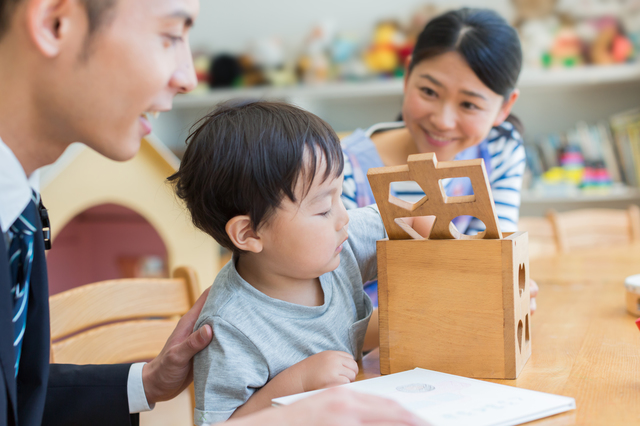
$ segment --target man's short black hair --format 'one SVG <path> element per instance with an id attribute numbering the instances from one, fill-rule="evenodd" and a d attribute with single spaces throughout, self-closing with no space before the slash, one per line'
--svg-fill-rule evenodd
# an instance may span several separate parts
<path id="1" fill-rule="evenodd" d="M 111 12 L 118 0 L 80 0 L 86 10 L 89 23 L 89 34 L 90 36 L 95 33 L 100 26 L 110 19 L 109 12 Z M 22 0 L 0 0 L 0 39 L 8 29 L 10 25 L 12 16 L 16 7 Z"/>
<path id="2" fill-rule="evenodd" d="M 297 203 L 295 189 L 299 179 L 303 185 L 302 198 L 306 195 L 312 184 L 319 166 L 324 163 L 326 167 L 322 176 L 317 176 L 323 181 L 332 176 L 338 177 L 343 173 L 344 161 L 339 139 L 331 127 L 320 118 L 295 106 L 280 102 L 235 100 L 221 104 L 212 112 L 197 122 L 187 140 L 188 145 L 178 171 L 167 179 L 175 184 L 176 194 L 185 202 L 195 226 L 212 236 L 218 243 L 236 253 L 241 253 L 226 233 L 225 227 L 228 221 L 237 215 L 248 215 L 251 219 L 253 229 L 257 231 L 280 205 L 285 196 Z"/>

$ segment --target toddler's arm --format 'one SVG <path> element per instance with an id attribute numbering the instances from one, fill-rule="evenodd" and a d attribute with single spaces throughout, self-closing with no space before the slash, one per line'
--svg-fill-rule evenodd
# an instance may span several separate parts
<path id="1" fill-rule="evenodd" d="M 275 398 L 349 383 L 355 380 L 358 370 L 357 364 L 351 355 L 345 352 L 335 351 L 325 351 L 309 357 L 283 371 L 276 376 L 263 387 L 252 395 L 247 402 L 236 410 L 231 417 L 236 418 L 247 415 L 271 406 L 271 401 Z"/>
<path id="2" fill-rule="evenodd" d="M 243 332 L 221 317 L 215 316 L 201 318 L 198 322 L 198 327 L 208 324 L 213 328 L 213 341 L 194 358 L 194 381 L 196 405 L 194 416 L 194 422 L 198 425 L 225 421 L 260 388 L 266 384 L 269 378 L 269 368 L 267 362 L 262 354 L 255 345 Z"/>

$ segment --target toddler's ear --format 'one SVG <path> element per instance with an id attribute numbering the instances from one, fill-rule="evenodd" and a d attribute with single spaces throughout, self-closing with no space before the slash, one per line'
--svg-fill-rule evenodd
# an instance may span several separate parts
<path id="1" fill-rule="evenodd" d="M 255 253 L 261 252 L 263 248 L 263 244 L 260 238 L 253 229 L 251 220 L 248 215 L 240 215 L 234 217 L 227 222 L 225 229 L 230 239 L 237 248 L 244 251 Z"/>

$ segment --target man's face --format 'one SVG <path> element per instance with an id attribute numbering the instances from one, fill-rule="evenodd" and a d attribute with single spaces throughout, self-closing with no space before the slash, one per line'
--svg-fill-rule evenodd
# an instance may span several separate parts
<path id="1" fill-rule="evenodd" d="M 188 40 L 188 31 L 199 10 L 199 0 L 119 0 L 108 20 L 87 40 L 86 27 L 74 26 L 70 31 L 75 31 L 57 57 L 52 59 L 52 71 L 44 75 L 51 77 L 51 81 L 42 83 L 41 97 L 38 101 L 44 116 L 55 125 L 57 136 L 70 142 L 77 141 L 83 142 L 98 152 L 112 159 L 123 160 L 131 158 L 139 149 L 140 139 L 151 131 L 151 125 L 144 116 L 145 112 L 166 111 L 171 109 L 173 97 L 178 93 L 192 90 L 197 83 Z M 76 21 L 87 20 L 79 9 Z"/>

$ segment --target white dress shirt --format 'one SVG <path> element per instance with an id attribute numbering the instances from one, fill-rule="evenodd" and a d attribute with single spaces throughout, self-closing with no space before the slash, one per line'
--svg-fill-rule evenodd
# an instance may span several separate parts
<path id="1" fill-rule="evenodd" d="M 0 228 L 5 243 L 9 242 L 8 230 L 29 203 L 32 189 L 39 193 L 39 172 L 36 171 L 27 177 L 23 168 L 11 150 L 0 138 Z M 130 413 L 134 413 L 151 410 L 145 395 L 142 380 L 142 368 L 145 363 L 137 363 L 132 365 L 129 372 L 127 385 L 129 409 Z"/>

